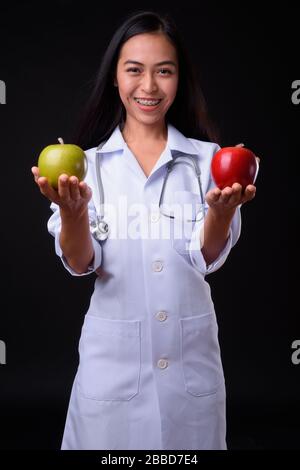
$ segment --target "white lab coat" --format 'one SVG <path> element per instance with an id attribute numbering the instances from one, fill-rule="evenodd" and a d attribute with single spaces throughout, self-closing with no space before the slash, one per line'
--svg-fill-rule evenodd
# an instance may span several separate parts
<path id="1" fill-rule="evenodd" d="M 240 233 L 240 209 L 238 208 L 232 223 L 228 242 L 217 260 L 207 267 L 200 249 L 200 233 L 203 222 L 195 222 L 181 239 L 161 237 L 159 230 L 175 222 L 159 214 L 157 207 L 167 163 L 175 153 L 196 155 L 201 169 L 204 195 L 213 185 L 210 174 L 211 157 L 219 147 L 215 144 L 187 138 L 169 124 L 167 145 L 148 178 L 124 141 L 120 131 L 117 127 L 101 150 L 101 168 L 105 199 L 107 205 L 106 220 L 110 223 L 111 237 L 100 243 L 93 239 L 95 254 L 94 263 L 86 274 L 101 268 L 84 322 L 79 346 L 80 360 L 71 395 L 63 439 L 62 449 L 132 449 L 136 450 L 165 449 L 226 449 L 225 394 L 224 379 L 218 340 L 218 328 L 209 286 L 205 279 L 206 275 L 218 269 L 224 262 Z M 124 236 L 124 230 L 115 231 L 117 224 L 114 209 L 118 206 L 118 215 L 125 215 L 129 207 L 128 221 L 132 220 L 134 202 L 147 209 L 143 215 L 152 232 L 145 236 L 134 221 L 129 230 L 131 237 Z M 99 206 L 99 198 L 95 167 L 95 148 L 87 150 L 88 170 L 86 180 L 93 192 L 93 198 L 89 205 L 90 220 L 94 219 Z M 52 204 L 53 213 L 48 222 L 48 230 L 55 238 L 56 253 L 61 257 L 65 267 L 72 275 L 78 275 L 67 265 L 59 245 L 60 220 L 58 208 Z M 184 201 L 194 201 L 194 195 L 185 188 Z"/>

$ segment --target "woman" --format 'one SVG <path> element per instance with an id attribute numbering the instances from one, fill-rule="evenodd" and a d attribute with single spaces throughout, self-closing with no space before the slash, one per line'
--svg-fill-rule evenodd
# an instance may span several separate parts
<path id="1" fill-rule="evenodd" d="M 205 112 L 204 102 L 176 28 L 171 20 L 151 12 L 140 12 L 129 17 L 115 33 L 104 56 L 95 88 L 90 100 L 77 143 L 87 149 L 88 171 L 85 181 L 80 183 L 75 176 L 60 175 L 58 191 L 50 187 L 46 178 L 40 177 L 36 166 L 32 170 L 41 192 L 52 201 L 53 214 L 48 223 L 49 232 L 55 237 L 56 253 L 61 257 L 65 267 L 72 275 L 98 274 L 89 309 L 85 317 L 79 348 L 80 361 L 72 391 L 62 445 L 62 449 L 226 449 L 225 388 L 217 334 L 217 326 L 213 303 L 205 276 L 223 264 L 240 233 L 240 205 L 254 198 L 256 188 L 251 184 L 243 191 L 238 182 L 222 191 L 214 186 L 210 174 L 210 162 L 219 145 L 211 142 L 213 134 Z M 102 200 L 97 178 L 99 164 L 105 199 L 105 220 L 110 226 L 109 236 L 105 241 L 91 235 L 89 223 L 97 220 Z M 201 188 L 198 188 L 196 175 L 186 161 L 192 161 L 201 169 Z M 171 171 L 167 185 L 163 183 L 170 164 L 176 157 L 182 162 Z M 205 203 L 201 204 L 201 189 L 205 194 Z"/>

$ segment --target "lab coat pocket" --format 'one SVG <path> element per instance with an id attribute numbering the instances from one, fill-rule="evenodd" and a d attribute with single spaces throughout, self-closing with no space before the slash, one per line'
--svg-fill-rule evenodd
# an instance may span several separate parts
<path id="1" fill-rule="evenodd" d="M 216 393 L 219 386 L 224 380 L 217 333 L 219 333 L 214 315 L 210 313 L 193 317 L 188 317 L 180 319 L 181 331 L 181 355 L 184 379 L 186 391 L 195 396 L 202 396 Z"/>
<path id="2" fill-rule="evenodd" d="M 177 252 L 181 254 L 188 254 L 193 230 L 195 224 L 195 220 L 198 220 L 202 215 L 200 200 L 200 195 L 187 191 L 176 191 L 174 194 L 174 216 L 171 233 L 172 245 Z"/>
<path id="3" fill-rule="evenodd" d="M 194 222 L 186 222 L 174 220 L 172 227 L 171 238 L 172 243 L 172 247 L 180 254 L 187 255 L 189 252 L 189 248 L 191 240 L 194 224 Z"/>
<path id="4" fill-rule="evenodd" d="M 82 329 L 82 333 L 79 346 L 80 362 L 78 372 L 78 384 L 82 395 L 86 398 L 102 401 L 124 401 L 129 400 L 135 396 L 139 390 L 141 359 L 141 347 L 140 343 L 141 337 L 140 331 L 141 321 L 114 320 L 87 315 Z"/>

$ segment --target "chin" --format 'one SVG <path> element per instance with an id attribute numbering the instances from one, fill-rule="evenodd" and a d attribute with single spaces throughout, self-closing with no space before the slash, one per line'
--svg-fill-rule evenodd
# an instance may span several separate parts
<path id="1" fill-rule="evenodd" d="M 154 124 L 156 124 L 165 120 L 165 115 L 163 115 L 159 114 L 161 115 L 151 116 L 140 116 L 136 117 L 137 121 L 138 121 L 141 123 L 149 125 Z"/>

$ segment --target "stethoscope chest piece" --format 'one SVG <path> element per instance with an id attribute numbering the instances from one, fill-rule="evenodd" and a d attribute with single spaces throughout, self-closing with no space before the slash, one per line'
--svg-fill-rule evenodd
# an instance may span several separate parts
<path id="1" fill-rule="evenodd" d="M 91 233 L 94 238 L 99 241 L 103 241 L 107 239 L 109 234 L 109 227 L 107 223 L 103 220 L 99 220 L 95 221 L 91 221 L 90 226 Z"/>

